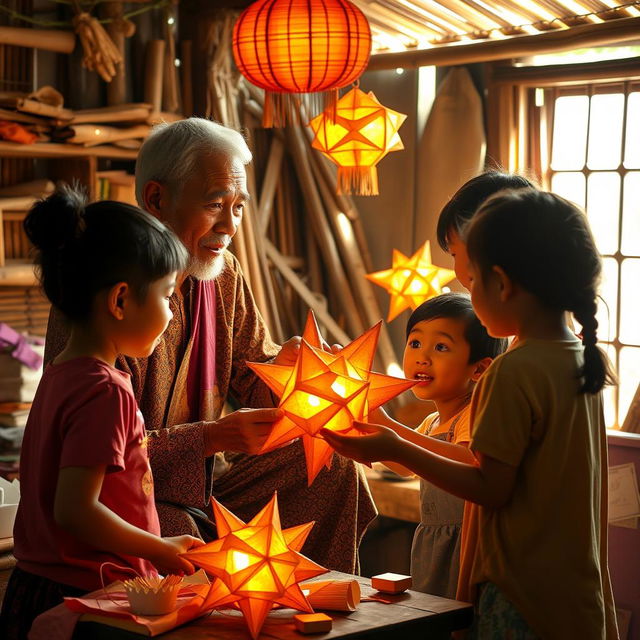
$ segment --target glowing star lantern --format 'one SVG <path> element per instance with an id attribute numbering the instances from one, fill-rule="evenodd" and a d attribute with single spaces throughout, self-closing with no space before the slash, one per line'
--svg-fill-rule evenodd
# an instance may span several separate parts
<path id="1" fill-rule="evenodd" d="M 219 539 L 181 554 L 185 558 L 217 578 L 213 583 L 203 605 L 203 609 L 235 606 L 243 612 L 252 637 L 257 638 L 268 613 L 276 604 L 308 612 L 314 612 L 301 589 L 299 583 L 329 571 L 299 553 L 314 523 L 310 522 L 296 527 L 282 530 L 278 510 L 276 493 L 272 499 L 247 525 L 213 498 L 212 502 Z"/>
<path id="2" fill-rule="evenodd" d="M 416 381 L 379 374 L 371 371 L 381 325 L 377 324 L 336 354 L 322 350 L 322 340 L 313 312 L 309 311 L 297 360 L 293 367 L 262 363 L 247 363 L 280 398 L 279 406 L 284 412 L 284 416 L 275 422 L 262 451 L 267 451 L 299 437 L 303 439 L 309 486 L 324 466 L 330 467 L 334 450 L 318 433 L 323 427 L 344 434 L 360 434 L 353 426 L 354 421 L 366 421 L 368 413 L 414 385 Z"/>
<path id="3" fill-rule="evenodd" d="M 315 136 L 311 144 L 338 166 L 338 194 L 351 193 L 354 188 L 357 195 L 378 195 L 377 163 L 389 152 L 404 149 L 398 131 L 407 116 L 382 106 L 372 92 L 366 94 L 356 87 L 339 99 L 334 111 L 327 110 L 309 122 Z"/>
<path id="4" fill-rule="evenodd" d="M 393 250 L 393 260 L 391 269 L 369 274 L 365 277 L 384 288 L 391 294 L 391 300 L 387 322 L 391 321 L 407 308 L 414 309 L 423 302 L 443 292 L 442 287 L 448 283 L 456 277 L 454 271 L 436 266 L 431 263 L 430 244 L 428 240 L 410 259 L 398 250 Z"/>
<path id="5" fill-rule="evenodd" d="M 257 0 L 242 12 L 234 25 L 232 48 L 238 70 L 253 84 L 266 90 L 263 126 L 284 126 L 286 120 L 296 123 L 295 108 L 295 94 L 309 93 L 324 97 L 323 92 L 335 92 L 357 80 L 368 64 L 371 48 L 371 32 L 367 19 L 361 10 L 348 0 Z"/>

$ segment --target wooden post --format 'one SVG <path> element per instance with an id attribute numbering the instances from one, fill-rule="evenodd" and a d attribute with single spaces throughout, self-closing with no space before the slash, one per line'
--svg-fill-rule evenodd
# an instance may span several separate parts
<path id="1" fill-rule="evenodd" d="M 192 41 L 186 40 L 180 43 L 180 53 L 181 65 L 180 70 L 182 101 L 182 112 L 185 117 L 192 116 L 194 111 L 193 104 L 193 90 L 192 67 L 193 62 L 192 57 Z"/>

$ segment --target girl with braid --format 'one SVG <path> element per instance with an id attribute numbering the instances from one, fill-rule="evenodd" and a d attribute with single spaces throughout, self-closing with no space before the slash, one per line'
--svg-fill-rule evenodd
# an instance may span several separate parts
<path id="1" fill-rule="evenodd" d="M 386 461 L 397 462 L 435 485 L 467 501 L 464 519 L 474 544 L 467 547 L 461 561 L 459 597 L 463 596 L 476 604 L 476 615 L 470 635 L 475 638 L 608 640 L 618 638 L 607 563 L 607 456 L 601 390 L 612 379 L 605 355 L 597 348 L 596 294 L 602 265 L 585 216 L 576 206 L 551 193 L 524 189 L 497 194 L 485 202 L 465 229 L 472 303 L 481 322 L 492 337 L 516 336 L 516 342 L 506 353 L 497 357 L 477 383 L 471 403 L 471 450 L 476 458 L 475 464 L 453 461 L 400 438 L 394 431 L 380 425 L 361 425 L 362 437 L 346 437 L 327 431 L 326 440 L 342 454 L 363 462 Z M 570 311 L 582 328 L 580 341 L 566 325 L 565 312 Z"/>

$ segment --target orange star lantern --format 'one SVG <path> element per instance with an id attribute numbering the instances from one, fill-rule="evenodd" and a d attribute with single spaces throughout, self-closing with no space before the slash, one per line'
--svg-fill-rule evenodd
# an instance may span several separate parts
<path id="1" fill-rule="evenodd" d="M 455 278 L 455 271 L 435 266 L 431 262 L 430 242 L 426 241 L 410 259 L 398 250 L 393 251 L 392 268 L 366 275 L 367 279 L 385 288 L 391 294 L 391 300 L 387 322 L 391 321 L 407 308 L 414 309 L 423 302 L 443 292 L 442 287 Z"/>
<path id="2" fill-rule="evenodd" d="M 296 527 L 282 530 L 278 511 L 277 494 L 268 503 L 247 525 L 213 498 L 212 502 L 219 539 L 186 552 L 181 555 L 210 574 L 219 578 L 213 582 L 202 609 L 220 608 L 230 605 L 238 607 L 243 613 L 253 639 L 258 636 L 268 613 L 276 604 L 308 612 L 314 612 L 298 583 L 329 571 L 299 553 L 314 523 L 310 522 Z"/>
<path id="3" fill-rule="evenodd" d="M 379 195 L 376 164 L 389 152 L 404 149 L 398 131 L 407 116 L 387 108 L 380 104 L 373 92 L 365 93 L 356 87 L 338 100 L 335 111 L 326 110 L 308 123 L 315 135 L 312 145 L 338 166 L 338 194 L 351 193 L 354 188 L 357 195 Z"/>
<path id="4" fill-rule="evenodd" d="M 305 453 L 309 486 L 324 466 L 329 468 L 334 450 L 318 433 L 323 428 L 355 435 L 360 434 L 353 426 L 354 421 L 366 421 L 369 412 L 413 386 L 416 381 L 374 373 L 371 369 L 382 323 L 377 324 L 336 354 L 322 350 L 322 340 L 313 312 L 309 312 L 298 357 L 294 366 L 254 363 L 247 363 L 281 399 L 279 406 L 284 412 L 284 416 L 276 422 L 263 448 L 263 452 L 286 443 L 297 437 L 302 437 Z"/>

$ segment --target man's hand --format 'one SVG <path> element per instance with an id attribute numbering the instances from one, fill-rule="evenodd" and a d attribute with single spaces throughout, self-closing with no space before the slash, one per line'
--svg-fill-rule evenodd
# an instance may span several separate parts
<path id="1" fill-rule="evenodd" d="M 384 426 L 354 421 L 353 426 L 359 430 L 362 435 L 341 435 L 327 429 L 322 429 L 320 433 L 329 444 L 339 453 L 344 456 L 369 465 L 371 462 L 388 460 L 401 440 L 395 432 Z"/>
<path id="2" fill-rule="evenodd" d="M 283 344 L 280 352 L 274 360 L 274 364 L 285 366 L 293 366 L 297 359 L 299 352 L 302 339 L 300 336 L 294 336 Z M 335 354 L 342 350 L 342 346 L 338 344 L 330 345 L 323 340 L 322 341 L 322 346 L 323 350 Z"/>
<path id="3" fill-rule="evenodd" d="M 259 453 L 271 431 L 273 423 L 284 415 L 282 410 L 277 408 L 259 409 L 242 408 L 216 421 L 207 423 L 205 433 L 205 456 L 210 456 L 219 451 L 230 451 L 251 454 L 253 455 Z"/>

